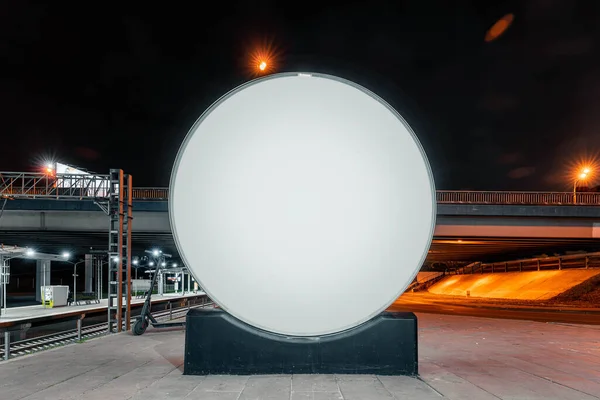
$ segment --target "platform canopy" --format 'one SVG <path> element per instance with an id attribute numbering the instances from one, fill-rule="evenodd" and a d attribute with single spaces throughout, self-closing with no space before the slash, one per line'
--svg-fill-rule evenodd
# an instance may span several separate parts
<path id="1" fill-rule="evenodd" d="M 11 246 L 3 244 L 0 244 L 0 259 L 12 259 L 17 258 L 24 259 L 39 260 L 62 261 L 66 261 L 66 258 L 60 255 L 51 254 L 35 252 L 33 249 L 25 247 L 15 246 Z"/>

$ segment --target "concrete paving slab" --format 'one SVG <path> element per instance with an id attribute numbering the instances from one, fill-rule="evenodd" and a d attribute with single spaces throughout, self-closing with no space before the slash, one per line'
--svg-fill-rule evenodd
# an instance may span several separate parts
<path id="1" fill-rule="evenodd" d="M 556 399 L 583 400 L 600 398 L 600 336 L 597 329 L 588 326 L 428 314 L 419 314 L 420 377 L 356 375 L 194 376 L 182 376 L 184 333 L 181 329 L 150 330 L 142 336 L 136 337 L 126 333 L 96 339 L 22 357 L 0 364 L 0 400 L 141 399 L 147 400 L 162 399 L 264 399 L 325 400 L 356 399 L 367 400 L 408 398 L 413 399 Z"/>

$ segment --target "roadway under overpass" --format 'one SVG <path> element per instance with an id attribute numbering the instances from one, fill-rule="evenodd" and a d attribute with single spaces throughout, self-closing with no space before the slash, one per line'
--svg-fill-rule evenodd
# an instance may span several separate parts
<path id="1" fill-rule="evenodd" d="M 581 251 L 600 251 L 600 206 L 588 205 L 452 204 L 438 204 L 438 214 L 434 240 L 428 256 L 428 262 L 459 261 L 495 261 L 552 252 Z M 91 248 L 100 249 L 106 248 L 108 223 L 106 215 L 91 201 L 36 199 L 17 199 L 8 201 L 0 220 L 0 243 L 37 247 L 40 251 L 55 252 L 66 248 L 83 253 Z M 134 201 L 133 242 L 137 252 L 154 246 L 158 246 L 171 252 L 176 252 L 170 228 L 166 201 L 162 200 Z"/>

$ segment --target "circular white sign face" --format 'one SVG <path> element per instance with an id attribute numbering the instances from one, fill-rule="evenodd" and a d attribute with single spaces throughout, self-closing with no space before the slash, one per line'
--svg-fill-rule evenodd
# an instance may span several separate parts
<path id="1" fill-rule="evenodd" d="M 296 336 L 314 336 L 341 332 L 365 322 L 387 308 L 406 288 L 422 265 L 431 242 L 435 221 L 435 191 L 428 161 L 416 137 L 402 117 L 376 95 L 353 83 L 331 76 L 319 74 L 286 73 L 255 80 L 228 93 L 204 113 L 192 128 L 180 149 L 171 178 L 170 211 L 171 224 L 179 252 L 199 284 L 218 305 L 235 317 L 255 327 L 275 333 Z"/>

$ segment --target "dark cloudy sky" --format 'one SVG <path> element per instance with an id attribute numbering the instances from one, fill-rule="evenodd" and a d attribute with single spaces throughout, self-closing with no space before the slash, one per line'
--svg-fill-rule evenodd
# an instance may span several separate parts
<path id="1" fill-rule="evenodd" d="M 428 154 L 439 189 L 514 190 L 568 190 L 571 184 L 564 173 L 575 160 L 595 157 L 600 147 L 600 2 L 583 0 L 463 1 L 439 1 L 293 2 L 289 8 L 276 1 L 206 2 L 45 2 L 14 0 L 0 4 L 0 105 L 1 125 L 0 170 L 32 170 L 37 160 L 50 157 L 104 174 L 110 168 L 121 168 L 133 175 L 135 186 L 165 186 L 179 145 L 194 120 L 220 95 L 249 79 L 246 66 L 249 53 L 260 44 L 271 43 L 279 50 L 279 71 L 308 70 L 337 74 L 352 79 L 381 95 L 410 119 Z M 491 43 L 484 42 L 485 31 L 507 12 L 515 15 L 514 24 L 499 38 Z"/>

